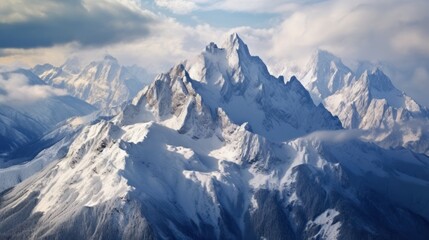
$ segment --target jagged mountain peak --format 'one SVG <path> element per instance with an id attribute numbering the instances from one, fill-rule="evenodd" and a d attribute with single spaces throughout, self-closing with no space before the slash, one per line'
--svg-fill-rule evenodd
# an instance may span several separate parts
<path id="1" fill-rule="evenodd" d="M 66 60 L 63 65 L 59 66 L 61 70 L 71 74 L 77 74 L 81 71 L 82 65 L 82 63 L 80 59 L 76 56 L 72 56 L 67 59 Z"/>
<path id="2" fill-rule="evenodd" d="M 38 64 L 33 67 L 32 72 L 37 75 L 39 75 L 45 72 L 50 70 L 55 69 L 55 65 L 54 67 L 53 65 L 49 63 L 44 63 L 46 64 Z"/>
<path id="3" fill-rule="evenodd" d="M 371 87 L 379 91 L 391 91 L 396 89 L 390 79 L 380 68 L 377 68 L 371 71 L 372 72 L 367 71 L 366 74 L 368 81 Z"/>
<path id="4" fill-rule="evenodd" d="M 302 83 L 310 93 L 313 101 L 317 104 L 323 101 L 323 99 L 346 86 L 349 86 L 354 80 L 354 73 L 346 66 L 345 66 L 340 58 L 325 50 L 321 50 L 319 49 L 313 54 L 299 78 Z"/>
<path id="5" fill-rule="evenodd" d="M 244 42 L 239 36 L 237 33 L 232 33 L 225 39 L 222 45 L 223 47 L 229 51 L 238 51 L 247 55 L 250 55 L 248 47 Z"/>
<path id="6" fill-rule="evenodd" d="M 124 67 L 120 65 L 117 59 L 110 55 L 106 54 L 106 56 L 105 54 L 101 60 L 94 61 L 89 64 L 86 68 L 94 66 L 102 66 L 113 67 L 113 66 L 119 69 Z M 82 70 L 85 71 L 85 70 L 86 69 Z"/>
<path id="7" fill-rule="evenodd" d="M 223 61 L 222 65 L 216 68 L 221 68 L 224 70 L 229 70 L 226 68 L 235 69 L 241 71 L 246 71 L 246 64 L 254 62 L 259 62 L 259 67 L 263 66 L 263 70 L 265 74 L 269 74 L 267 69 L 265 65 L 259 57 L 251 55 L 249 50 L 245 42 L 235 33 L 234 33 L 227 36 L 224 40 L 220 46 L 212 42 L 206 46 L 205 50 L 196 58 L 204 58 L 203 62 L 214 62 L 214 60 L 226 59 L 228 61 Z"/>
<path id="8" fill-rule="evenodd" d="M 388 76 L 379 68 L 374 68 L 373 70 L 369 69 L 365 70 L 355 82 L 347 88 L 360 88 L 365 90 L 372 94 L 372 97 L 381 98 L 388 98 L 395 95 L 399 96 L 404 94 L 396 88 L 393 84 Z"/>
<path id="9" fill-rule="evenodd" d="M 161 74 L 113 119 L 95 121 L 82 129 L 62 155 L 42 172 L 14 188 L 0 195 L 0 238 L 32 239 L 68 237 L 78 239 L 96 238 L 131 239 L 302 239 L 373 238 L 388 239 L 395 235 L 399 239 L 425 237 L 429 235 L 429 212 L 427 191 L 429 158 L 402 150 L 384 150 L 350 136 L 348 131 L 317 131 L 339 129 L 339 122 L 321 105 L 315 106 L 308 93 L 294 76 L 285 84 L 282 78 L 275 78 L 265 70 L 265 64 L 257 57 L 244 57 L 240 49 L 219 48 L 213 43 L 194 60 L 177 64 L 166 73 Z M 57 153 L 56 148 L 50 148 L 48 154 Z"/>
<path id="10" fill-rule="evenodd" d="M 237 33 L 233 33 L 227 36 L 226 36 L 221 45 L 222 48 L 218 48 L 220 47 L 215 43 L 214 42 L 210 42 L 205 48 L 205 52 L 211 53 L 215 53 L 219 50 L 226 50 L 228 55 L 236 53 L 241 52 L 245 53 L 250 56 L 250 53 L 247 46 L 244 42 L 238 35 Z"/>
<path id="11" fill-rule="evenodd" d="M 304 94 L 310 98 L 310 94 L 308 92 L 298 79 L 296 76 L 293 76 L 289 79 L 290 80 L 285 83 L 286 87 L 293 89 L 294 92 L 299 92 L 303 94 Z"/>
<path id="12" fill-rule="evenodd" d="M 306 71 L 310 71 L 310 70 L 319 72 L 321 71 L 325 71 L 330 68 L 334 65 L 338 68 L 343 68 L 351 72 L 351 71 L 348 67 L 344 65 L 341 58 L 338 57 L 332 53 L 326 50 L 321 49 L 317 49 L 312 55 L 307 65 L 306 66 Z"/>
<path id="13" fill-rule="evenodd" d="M 118 62 L 118 60 L 116 58 L 109 54 L 105 54 L 103 58 L 104 61 L 109 61 Z"/>
<path id="14" fill-rule="evenodd" d="M 271 79 L 277 79 L 271 76 L 265 63 L 257 56 L 252 56 L 245 42 L 235 33 L 227 36 L 220 47 L 213 42 L 208 45 L 202 53 L 195 58 L 185 62 L 186 68 L 192 78 L 198 81 L 208 82 L 208 83 L 219 86 L 239 88 L 242 90 L 247 87 L 250 83 L 259 84 L 262 78 Z M 204 65 L 208 68 L 210 68 L 212 73 L 208 74 L 204 74 L 208 71 L 199 68 L 200 65 Z M 262 75 L 265 77 L 258 77 L 258 75 Z"/>
<path id="15" fill-rule="evenodd" d="M 214 42 L 210 42 L 209 45 L 206 46 L 205 51 L 208 52 L 213 53 L 219 49 L 219 47 Z"/>
<path id="16" fill-rule="evenodd" d="M 313 54 L 312 58 L 318 63 L 326 63 L 330 62 L 341 63 L 342 65 L 342 61 L 341 58 L 338 57 L 332 53 L 326 50 L 322 49 L 317 49 Z"/>
<path id="17" fill-rule="evenodd" d="M 299 83 L 301 85 L 297 77 L 294 75 L 292 76 L 291 77 L 288 82 L 295 82 L 293 83 L 298 84 Z"/>
<path id="18" fill-rule="evenodd" d="M 357 66 L 354 68 L 354 72 L 356 77 L 360 77 L 365 71 L 369 70 L 369 72 L 373 72 L 374 71 L 378 68 L 382 69 L 382 63 L 378 62 L 374 62 L 362 60 L 357 62 Z"/>
<path id="19" fill-rule="evenodd" d="M 119 105 L 135 96 L 139 90 L 151 80 L 153 76 L 141 67 L 135 66 L 130 67 L 121 65 L 116 58 L 107 54 L 101 59 L 90 62 L 87 66 L 81 66 L 78 58 L 73 57 L 67 60 L 61 67 L 45 66 L 37 66 L 32 70 L 47 83 L 59 88 L 64 88 L 72 95 L 77 97 L 99 108 L 114 107 Z"/>
<path id="20" fill-rule="evenodd" d="M 176 127 L 188 126 L 190 119 L 198 118 L 207 120 L 206 124 L 211 121 L 209 112 L 214 113 L 220 108 L 226 113 L 233 123 L 240 125 L 247 122 L 249 129 L 273 141 L 282 141 L 300 136 L 314 129 L 340 129 L 341 125 L 338 120 L 331 115 L 322 107 L 314 105 L 307 91 L 296 78 L 285 84 L 282 77 L 277 78 L 269 74 L 266 66 L 259 57 L 248 55 L 248 50 L 245 44 L 238 36 L 233 34 L 228 39 L 231 44 L 219 49 L 215 43 L 210 43 L 202 54 L 191 60 L 186 61 L 171 68 L 169 72 L 159 75 L 154 82 L 137 97 L 132 103 L 138 103 L 137 111 L 146 112 L 151 112 L 155 119 L 163 120 L 170 128 L 172 122 L 179 123 Z M 133 109 L 128 111 L 134 115 L 138 115 Z M 151 119 L 143 116 L 135 119 Z M 244 50 L 246 55 L 242 55 Z"/>
<path id="21" fill-rule="evenodd" d="M 372 64 L 366 64 L 365 69 L 360 67 L 361 74 L 352 84 L 344 87 L 331 95 L 326 97 L 323 102 L 329 111 L 340 118 L 345 128 L 357 128 L 366 130 L 367 138 L 384 147 L 406 147 L 422 153 L 428 153 L 429 146 L 427 142 L 427 120 L 429 116 L 427 109 L 419 104 L 410 97 L 395 87 L 389 77 L 378 67 Z"/>

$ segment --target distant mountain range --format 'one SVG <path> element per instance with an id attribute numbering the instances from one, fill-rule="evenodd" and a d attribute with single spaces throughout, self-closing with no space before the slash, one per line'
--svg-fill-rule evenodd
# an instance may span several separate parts
<path id="1" fill-rule="evenodd" d="M 384 147 L 405 147 L 429 156 L 429 111 L 426 107 L 422 106 L 394 86 L 389 78 L 378 68 L 368 64 L 360 66 L 356 72 L 345 66 L 339 58 L 325 51 L 318 50 L 313 56 L 303 72 L 299 74 L 299 78 L 304 86 L 310 93 L 315 103 L 322 103 L 334 115 L 339 117 L 344 128 L 365 130 L 364 137 Z"/>
<path id="2" fill-rule="evenodd" d="M 57 88 L 65 89 L 69 94 L 87 102 L 92 105 L 100 109 L 118 106 L 119 105 L 135 96 L 139 90 L 152 81 L 153 76 L 144 69 L 135 65 L 133 66 L 123 66 L 118 63 L 117 59 L 107 54 L 101 61 L 94 61 L 82 68 L 79 62 L 75 57 L 68 60 L 60 67 L 55 67 L 50 64 L 38 65 L 31 70 L 45 82 Z"/>
<path id="3" fill-rule="evenodd" d="M 54 94 L 34 100 L 31 99 L 27 100 L 28 96 L 19 96 L 26 103 L 14 104 L 8 100 L 0 102 L 0 166 L 11 165 L 3 162 L 12 152 L 18 153 L 24 151 L 23 147 L 30 143 L 36 141 L 55 128 L 57 124 L 71 117 L 85 115 L 90 113 L 96 109 L 83 101 L 69 95 L 56 95 Z M 39 94 L 40 88 L 49 88 L 49 86 L 29 70 L 19 69 L 17 70 L 0 72 L 0 93 L 7 97 L 11 93 L 4 87 L 7 82 L 11 82 L 15 77 L 24 79 L 30 88 L 29 93 L 33 90 L 35 95 Z M 27 86 L 18 86 L 22 88 Z"/>
<path id="4" fill-rule="evenodd" d="M 377 239 L 429 239 L 429 156 L 396 146 L 404 146 L 422 152 L 416 145 L 403 139 L 419 134 L 403 134 L 401 142 L 391 135 L 391 143 L 381 137 L 380 128 L 393 135 L 395 127 L 419 121 L 427 125 L 427 110 L 393 87 L 389 79 L 379 70 L 354 73 L 331 54 L 319 50 L 302 76 L 286 79 L 272 76 L 260 58 L 251 55 L 247 46 L 237 34 L 231 34 L 221 46 L 211 43 L 196 57 L 173 66 L 169 71 L 158 76 L 112 116 L 78 118 L 62 126 L 72 133 L 66 141 L 59 141 L 48 147 L 29 163 L 0 170 L 0 175 L 17 181 L 0 181 L 2 190 L 24 181 L 0 193 L 0 238 L 9 239 Z M 97 77 L 110 75 L 104 67 L 87 68 L 86 78 L 50 78 L 53 74 L 42 74 L 50 70 L 39 71 L 35 69 L 49 83 L 63 88 L 103 108 L 123 100 L 104 98 L 95 86 L 85 87 L 89 78 L 98 83 Z M 42 166 L 43 170 L 36 173 L 30 164 Z M 418 137 L 419 146 L 424 146 L 425 137 Z M 123 96 L 112 94 L 115 89 L 107 90 L 109 96 Z M 107 85 L 100 83 L 96 86 L 102 89 Z"/>

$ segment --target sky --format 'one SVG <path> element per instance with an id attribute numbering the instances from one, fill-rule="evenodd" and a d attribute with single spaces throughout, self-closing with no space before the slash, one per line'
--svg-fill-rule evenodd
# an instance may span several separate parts
<path id="1" fill-rule="evenodd" d="M 382 66 L 397 87 L 424 105 L 429 106 L 429 99 L 426 92 L 429 86 L 429 4 L 427 0 L 274 0 L 268 1 L 262 0 L 151 0 L 1 0 L 0 8 L 0 64 L 9 67 L 18 66 L 31 67 L 37 64 L 49 63 L 59 66 L 69 57 L 78 57 L 86 61 L 94 60 L 110 53 L 125 65 L 137 64 L 155 73 L 164 72 L 177 63 L 198 54 L 209 42 L 222 43 L 222 39 L 232 32 L 237 32 L 248 45 L 252 54 L 260 56 L 275 74 L 281 73 L 286 68 L 303 68 L 315 49 L 323 49 L 331 52 L 352 65 L 359 61 L 368 61 Z"/>

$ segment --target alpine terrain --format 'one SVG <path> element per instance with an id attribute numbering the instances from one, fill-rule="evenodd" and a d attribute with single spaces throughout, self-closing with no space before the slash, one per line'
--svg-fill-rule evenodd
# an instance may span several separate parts
<path id="1" fill-rule="evenodd" d="M 11 165 L 12 162 L 6 163 L 5 161 L 13 156 L 22 155 L 24 151 L 29 149 L 28 145 L 33 143 L 50 131 L 55 129 L 56 125 L 70 117 L 87 115 L 96 109 L 83 101 L 69 95 L 52 93 L 42 96 L 51 88 L 30 71 L 22 69 L 16 70 L 1 70 L 0 75 L 0 166 Z M 38 98 L 32 99 L 25 95 L 25 90 L 21 92 L 9 92 L 12 84 L 19 85 L 21 89 L 26 89 Z M 12 99 L 16 94 L 19 99 Z"/>
<path id="2" fill-rule="evenodd" d="M 323 50 L 318 50 L 313 56 L 302 73 L 300 78 L 302 83 L 310 93 L 314 102 L 323 104 L 333 115 L 338 116 L 344 128 L 364 130 L 363 135 L 369 140 L 377 143 L 381 146 L 387 148 L 405 147 L 429 156 L 429 110 L 418 103 L 394 86 L 389 78 L 379 68 L 363 63 L 355 72 L 343 64 L 339 58 Z"/>
<path id="3" fill-rule="evenodd" d="M 61 67 L 56 67 L 49 64 L 37 65 L 31 70 L 48 84 L 58 88 L 64 89 L 70 94 L 91 104 L 100 109 L 117 106 L 134 97 L 141 88 L 148 84 L 151 75 L 142 68 L 134 65 L 129 67 L 120 65 L 116 58 L 106 54 L 101 61 L 94 61 L 82 68 L 77 58 L 70 58 Z"/>
<path id="4" fill-rule="evenodd" d="M 310 94 L 297 78 L 293 77 L 285 84 L 283 77 L 276 78 L 270 74 L 261 59 L 251 55 L 247 46 L 237 34 L 231 34 L 221 46 L 211 43 L 196 57 L 178 64 L 165 73 L 158 75 L 152 83 L 144 88 L 116 116 L 87 121 L 67 144 L 63 141 L 48 148 L 32 161 L 44 159 L 50 162 L 44 169 L 0 194 L 0 239 L 429 239 L 429 157 L 406 149 L 385 149 L 360 138 L 356 131 L 344 130 L 339 119 L 335 117 L 321 104 L 315 105 Z M 351 84 L 347 73 L 340 73 L 332 89 L 318 88 L 320 94 Z M 374 77 L 381 73 L 367 73 Z"/>

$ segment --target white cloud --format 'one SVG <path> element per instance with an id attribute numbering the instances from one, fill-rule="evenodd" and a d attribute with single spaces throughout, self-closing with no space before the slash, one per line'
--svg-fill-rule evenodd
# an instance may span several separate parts
<path id="1" fill-rule="evenodd" d="M 339 143 L 349 141 L 355 139 L 362 139 L 362 138 L 367 132 L 363 130 L 359 129 L 344 129 L 346 130 L 325 131 L 316 131 L 309 134 L 304 137 L 305 138 L 309 140 L 313 140 L 326 142 L 333 143 Z"/>
<path id="2" fill-rule="evenodd" d="M 24 74 L 18 73 L 13 73 L 9 72 L 7 73 L 3 73 L 0 76 L 0 104 L 11 106 L 24 106 L 47 98 L 53 96 L 57 96 L 66 95 L 65 91 L 57 89 L 47 85 L 38 85 L 30 82 L 28 78 Z"/>
<path id="3" fill-rule="evenodd" d="M 192 57 L 201 52 L 210 41 L 219 41 L 224 31 L 212 27 L 208 25 L 200 25 L 193 27 L 186 26 L 177 22 L 172 19 L 165 19 L 153 26 L 153 34 L 139 40 L 126 43 L 122 43 L 99 48 L 76 50 L 70 49 L 71 54 L 76 54 L 80 57 L 89 61 L 94 60 L 97 56 L 101 56 L 107 53 L 112 55 L 119 60 L 121 64 L 128 65 L 137 64 L 145 68 L 152 73 L 158 74 L 166 71 L 174 65 L 182 61 Z"/>
<path id="4" fill-rule="evenodd" d="M 286 0 L 273 0 L 269 1 L 263 0 L 249 0 L 244 2 L 241 0 L 219 0 L 213 1 L 211 5 L 206 8 L 211 9 L 216 9 L 230 11 L 257 13 L 283 13 L 287 12 L 292 11 L 303 5 L 310 4 L 318 1 L 308 1 Z"/>
<path id="5" fill-rule="evenodd" d="M 286 11 L 292 11 L 302 5 L 310 4 L 318 1 L 308 1 L 302 2 L 294 0 L 273 0 L 269 1 L 263 0 L 249 0 L 245 1 L 239 0 L 155 0 L 155 2 L 158 6 L 166 8 L 175 13 L 181 14 L 185 14 L 190 13 L 194 11 L 201 10 L 205 11 L 210 10 L 221 10 L 233 12 L 267 13 L 283 13 Z"/>
<path id="6" fill-rule="evenodd" d="M 347 62 L 355 60 L 366 60 L 374 62 L 380 62 L 386 65 L 396 73 L 390 76 L 397 87 L 403 90 L 423 104 L 429 106 L 429 98 L 418 89 L 429 89 L 429 78 L 422 79 L 421 74 L 414 74 L 418 68 L 422 68 L 429 73 L 429 46 L 426 41 L 429 37 L 429 16 L 426 11 L 429 7 L 429 2 L 422 0 L 405 1 L 399 0 L 388 0 L 372 1 L 368 0 L 350 1 L 331 0 L 318 3 L 300 6 L 290 15 L 285 15 L 282 23 L 265 31 L 253 31 L 252 34 L 260 35 L 261 41 L 250 47 L 262 55 L 264 59 L 268 59 L 272 65 L 292 65 L 296 64 L 303 67 L 309 57 L 315 49 L 320 48 L 330 51 L 342 58 Z"/>
<path id="7" fill-rule="evenodd" d="M 315 48 L 325 48 L 344 56 L 351 56 L 355 58 L 368 58 L 376 60 L 387 57 L 395 57 L 405 49 L 427 48 L 418 39 L 428 31 L 425 26 L 429 19 L 427 15 L 418 10 L 429 6 L 428 2 L 418 1 L 414 4 L 402 1 L 372 1 L 362 0 L 353 2 L 337 1 L 328 1 L 302 7 L 284 20 L 280 26 L 276 27 L 277 31 L 273 38 L 274 47 L 270 53 L 272 55 L 282 55 L 286 54 L 293 58 L 303 53 L 307 54 Z M 411 34 L 408 29 L 415 29 Z M 416 32 L 420 35 L 415 36 Z"/>
<path id="8" fill-rule="evenodd" d="M 149 35 L 148 29 L 154 20 L 153 15 L 141 9 L 131 1 L 121 0 L 65 0 L 61 1 L 49 0 L 25 0 L 11 1 L 7 0 L 5 4 L 0 4 L 0 34 L 3 38 L 0 42 L 0 48 L 27 48 L 50 47 L 61 44 L 66 44 L 74 42 L 84 46 L 99 46 L 134 40 Z"/>
<path id="9" fill-rule="evenodd" d="M 429 89 L 429 79 L 425 79 L 421 69 L 429 73 L 429 46 L 425 41 L 429 36 L 429 16 L 426 12 L 429 7 L 429 2 L 425 0 L 404 1 L 400 0 L 388 0 L 372 1 L 368 0 L 350 1 L 331 0 L 325 1 L 306 1 L 306 4 L 299 4 L 294 1 L 275 0 L 270 2 L 256 0 L 248 1 L 244 5 L 242 1 L 204 0 L 194 1 L 178 0 L 159 0 L 155 2 L 170 8 L 176 4 L 181 5 L 175 9 L 184 12 L 217 8 L 232 11 L 240 11 L 275 12 L 283 16 L 280 24 L 265 28 L 257 29 L 249 27 L 242 27 L 231 29 L 215 27 L 203 24 L 193 27 L 182 24 L 176 20 L 163 15 L 152 14 L 153 22 L 148 28 L 149 34 L 137 40 L 111 44 L 101 47 L 87 47 L 83 49 L 78 45 L 72 43 L 49 48 L 21 50 L 4 49 L 0 54 L 0 63 L 23 62 L 31 65 L 48 62 L 59 66 L 70 54 L 82 55 L 91 60 L 106 53 L 112 54 L 125 64 L 138 64 L 155 73 L 163 72 L 173 65 L 198 53 L 211 41 L 219 43 L 227 32 L 237 31 L 249 46 L 251 52 L 278 67 L 293 64 L 303 66 L 308 58 L 316 48 L 322 48 L 332 52 L 345 60 L 366 60 L 383 63 L 389 66 L 392 79 L 397 86 L 419 101 L 429 106 L 429 99 L 421 89 Z M 109 0 L 111 1 L 136 2 L 136 0 Z"/>
<path id="10" fill-rule="evenodd" d="M 158 6 L 166 8 L 177 14 L 186 14 L 191 12 L 197 9 L 199 9 L 199 7 L 196 2 L 192 1 L 184 0 L 155 0 L 155 2 Z"/>

